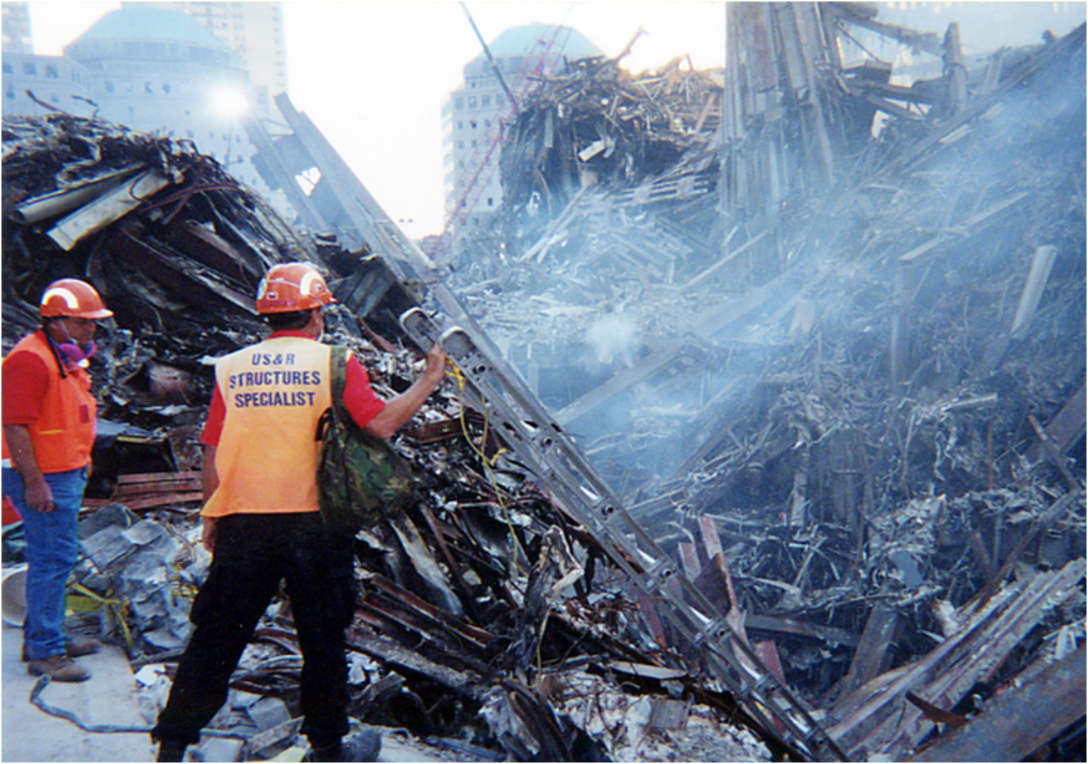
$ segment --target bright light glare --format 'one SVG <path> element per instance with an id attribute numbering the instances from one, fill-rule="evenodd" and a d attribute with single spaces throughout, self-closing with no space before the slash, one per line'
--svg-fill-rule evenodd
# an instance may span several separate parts
<path id="1" fill-rule="evenodd" d="M 245 93 L 238 86 L 226 84 L 218 86 L 211 91 L 210 100 L 212 112 L 217 116 L 226 119 L 238 119 L 248 112 L 249 108 Z"/>

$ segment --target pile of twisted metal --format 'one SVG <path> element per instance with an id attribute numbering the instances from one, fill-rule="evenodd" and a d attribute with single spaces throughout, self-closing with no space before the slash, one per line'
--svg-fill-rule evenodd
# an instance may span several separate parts
<path id="1" fill-rule="evenodd" d="M 835 744 L 820 752 L 789 740 L 756 702 L 707 671 L 702 647 L 670 623 L 670 611 L 632 583 L 612 549 L 556 503 L 554 477 L 527 469 L 515 443 L 455 372 L 394 443 L 416 472 L 414 505 L 357 536 L 359 607 L 349 635 L 353 717 L 401 736 L 434 760 L 762 760 L 832 756 L 854 760 L 1067 760 L 1084 752 L 1085 482 L 1085 31 L 965 62 L 954 25 L 943 38 L 883 24 L 862 4 L 734 4 L 725 72 L 695 72 L 679 59 L 658 71 L 632 76 L 617 60 L 584 59 L 539 84 L 506 131 L 502 164 L 504 203 L 488 231 L 441 253 L 405 240 L 306 117 L 278 98 L 292 132 L 274 137 L 249 124 L 267 180 L 295 206 L 291 221 L 190 145 L 64 114 L 3 120 L 3 350 L 36 325 L 36 298 L 55 277 L 89 277 L 116 315 L 101 331 L 93 368 L 102 424 L 81 532 L 83 551 L 73 594 L 83 627 L 124 646 L 141 681 L 150 722 L 188 633 L 188 604 L 209 563 L 198 542 L 200 429 L 214 382 L 209 360 L 262 337 L 252 300 L 259 276 L 276 261 L 311 260 L 325 271 L 341 304 L 330 309 L 327 340 L 349 345 L 364 361 L 380 394 L 405 389 L 423 357 L 397 320 L 440 280 L 464 307 L 469 334 L 500 349 L 681 573 L 723 613 L 753 673 L 778 676 Z M 232 682 L 232 700 L 211 726 L 245 733 L 229 756 L 268 760 L 297 745 L 299 653 L 286 598 L 271 607 Z M 939 76 L 897 85 L 894 67 L 878 60 L 846 61 L 842 40 L 865 32 L 935 57 Z M 314 165 L 324 191 L 301 197 L 291 178 Z M 4 533 L 5 564 L 20 557 L 17 526 Z"/>

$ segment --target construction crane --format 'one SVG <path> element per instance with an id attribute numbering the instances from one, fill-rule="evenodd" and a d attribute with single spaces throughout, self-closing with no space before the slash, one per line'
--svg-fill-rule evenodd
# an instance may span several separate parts
<path id="1" fill-rule="evenodd" d="M 445 264 L 451 256 L 454 242 L 463 231 L 465 224 L 487 187 L 497 168 L 494 158 L 501 149 L 504 126 L 515 116 L 524 98 L 536 85 L 539 78 L 546 75 L 555 47 L 564 48 L 571 29 L 555 25 L 547 36 L 538 37 L 523 58 L 512 84 L 507 82 L 464 3 L 460 3 L 482 47 L 492 69 L 506 95 L 506 99 L 487 127 L 484 136 L 466 162 L 464 181 L 456 184 L 457 195 L 438 244 L 432 256 L 436 264 Z"/>

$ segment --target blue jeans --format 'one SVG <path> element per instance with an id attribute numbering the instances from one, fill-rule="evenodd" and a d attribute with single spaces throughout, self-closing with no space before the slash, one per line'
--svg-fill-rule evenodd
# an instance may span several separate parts
<path id="1" fill-rule="evenodd" d="M 64 623 L 66 610 L 66 585 L 79 555 L 78 516 L 87 479 L 86 469 L 46 474 L 45 478 L 53 493 L 55 509 L 50 512 L 38 512 L 27 507 L 24 480 L 14 468 L 2 469 L 3 493 L 9 496 L 21 515 L 26 546 L 25 555 L 28 564 L 26 591 L 27 610 L 24 625 L 24 639 L 29 659 L 40 659 L 65 653 Z"/>

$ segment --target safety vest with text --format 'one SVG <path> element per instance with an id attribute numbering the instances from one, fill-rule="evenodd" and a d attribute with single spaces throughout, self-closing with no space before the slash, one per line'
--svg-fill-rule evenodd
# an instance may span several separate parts
<path id="1" fill-rule="evenodd" d="M 42 359 L 50 373 L 39 419 L 27 425 L 37 461 L 42 474 L 57 473 L 84 468 L 89 464 L 96 433 L 96 400 L 91 391 L 91 378 L 85 369 L 72 365 L 66 366 L 62 377 L 57 358 L 44 331 L 39 330 L 18 342 L 4 361 L 20 352 L 30 352 Z M 2 459 L 11 459 L 7 441 L 3 438 Z"/>
<path id="2" fill-rule="evenodd" d="M 209 518 L 242 513 L 318 512 L 316 473 L 321 444 L 315 437 L 320 417 L 332 402 L 329 375 L 330 347 L 306 338 L 277 336 L 216 361 L 216 381 L 225 406 L 223 425 L 215 456 L 218 485 L 201 513 Z"/>

